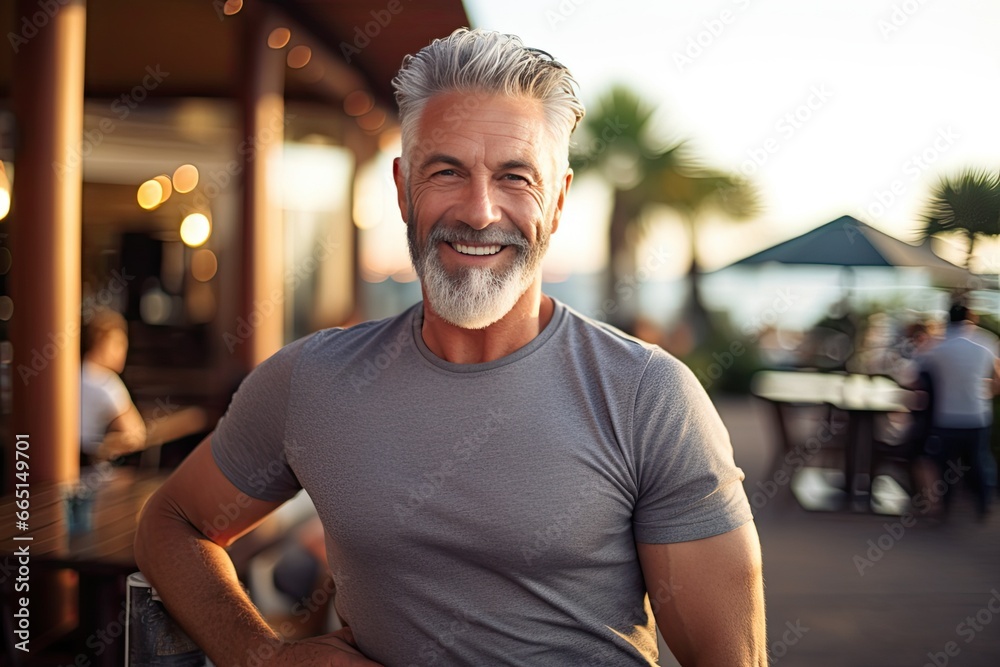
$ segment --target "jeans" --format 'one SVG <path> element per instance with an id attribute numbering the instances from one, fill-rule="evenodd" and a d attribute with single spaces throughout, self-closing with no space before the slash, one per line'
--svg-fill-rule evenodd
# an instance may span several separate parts
<path id="1" fill-rule="evenodd" d="M 979 428 L 961 429 L 933 427 L 925 444 L 925 453 L 936 462 L 942 473 L 947 469 L 950 463 L 971 468 L 963 477 L 971 484 L 976 497 L 976 506 L 980 516 L 985 515 L 989 507 L 993 490 L 996 485 L 997 465 L 990 449 L 990 426 Z M 946 511 L 953 497 L 953 488 L 964 480 L 960 479 L 948 484 L 943 500 Z"/>

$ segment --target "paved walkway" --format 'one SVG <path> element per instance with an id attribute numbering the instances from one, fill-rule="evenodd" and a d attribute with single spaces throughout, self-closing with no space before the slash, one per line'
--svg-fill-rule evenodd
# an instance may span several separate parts
<path id="1" fill-rule="evenodd" d="M 976 522 L 970 498 L 964 496 L 947 524 L 936 526 L 919 513 L 910 528 L 899 524 L 899 517 L 845 513 L 810 513 L 800 509 L 786 486 L 755 512 L 764 555 L 769 644 L 773 664 L 785 667 L 944 667 L 1000 667 L 1000 517 L 996 509 L 984 524 Z M 752 398 L 722 398 L 716 402 L 732 437 L 737 463 L 745 470 L 748 494 L 758 490 L 757 481 L 765 481 L 777 444 L 771 413 Z M 662 665 L 675 664 L 665 655 Z"/>

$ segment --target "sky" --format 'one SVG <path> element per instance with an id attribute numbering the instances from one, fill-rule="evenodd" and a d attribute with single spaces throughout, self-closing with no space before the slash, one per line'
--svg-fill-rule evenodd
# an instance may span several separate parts
<path id="1" fill-rule="evenodd" d="M 921 211 L 935 182 L 966 167 L 1000 168 L 1000 2 L 989 0 L 716 0 L 705 2 L 621 0 L 464 0 L 473 26 L 517 34 L 528 44 L 548 51 L 569 67 L 580 84 L 583 101 L 590 106 L 612 82 L 626 82 L 658 106 L 657 121 L 667 133 L 688 139 L 710 165 L 747 176 L 760 190 L 763 206 L 759 216 L 739 225 L 706 215 L 699 234 L 699 253 L 706 268 L 716 268 L 848 213 L 904 240 L 915 241 Z M 578 232 L 554 235 L 549 272 L 600 268 L 604 260 L 603 237 L 609 199 L 601 187 L 580 178 L 568 202 L 562 228 L 575 224 Z M 680 225 L 664 218 L 639 249 L 640 256 L 655 256 L 659 247 L 671 251 L 666 276 L 681 275 L 688 256 Z M 1000 251 L 994 243 L 983 247 L 981 269 L 1000 272 Z M 934 249 L 948 258 L 962 260 L 963 253 L 938 243 Z"/>

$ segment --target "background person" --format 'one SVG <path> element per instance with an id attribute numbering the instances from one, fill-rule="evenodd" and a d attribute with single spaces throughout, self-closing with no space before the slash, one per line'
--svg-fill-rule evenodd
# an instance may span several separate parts
<path id="1" fill-rule="evenodd" d="M 81 397 L 81 466 L 95 462 L 120 460 L 123 456 L 155 446 L 179 446 L 176 440 L 190 434 L 204 432 L 208 424 L 205 411 L 198 407 L 178 407 L 165 411 L 158 407 L 147 421 L 138 410 L 120 376 L 124 370 L 129 346 L 127 323 L 123 316 L 113 310 L 102 310 L 97 312 L 82 330 Z"/>
<path id="2" fill-rule="evenodd" d="M 981 519 L 988 512 L 995 478 L 995 461 L 989 447 L 992 418 L 992 397 L 1000 392 L 1000 362 L 993 352 L 969 339 L 969 311 L 964 305 L 956 304 L 950 308 L 948 325 L 944 339 L 921 357 L 921 363 L 930 375 L 934 396 L 930 434 L 924 449 L 937 464 L 941 475 L 951 465 L 958 462 L 971 467 L 967 478 L 976 495 L 976 508 Z M 952 498 L 953 483 L 949 485 L 943 500 L 946 512 Z"/>
<path id="3" fill-rule="evenodd" d="M 124 369 L 128 350 L 127 324 L 123 316 L 111 310 L 103 310 L 96 313 L 82 330 L 81 397 L 81 453 L 91 460 L 109 460 L 144 448 L 146 441 L 146 426 L 120 376 Z"/>

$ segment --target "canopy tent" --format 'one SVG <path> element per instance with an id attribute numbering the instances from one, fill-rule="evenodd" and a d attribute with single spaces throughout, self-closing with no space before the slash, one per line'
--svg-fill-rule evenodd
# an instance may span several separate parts
<path id="1" fill-rule="evenodd" d="M 803 234 L 735 262 L 728 266 L 742 266 L 770 263 L 841 266 L 848 267 L 913 267 L 927 270 L 935 282 L 945 286 L 978 288 L 985 287 L 987 283 L 996 284 L 996 277 L 978 276 L 936 255 L 927 240 L 918 245 L 911 244 L 884 233 L 848 214 Z"/>

